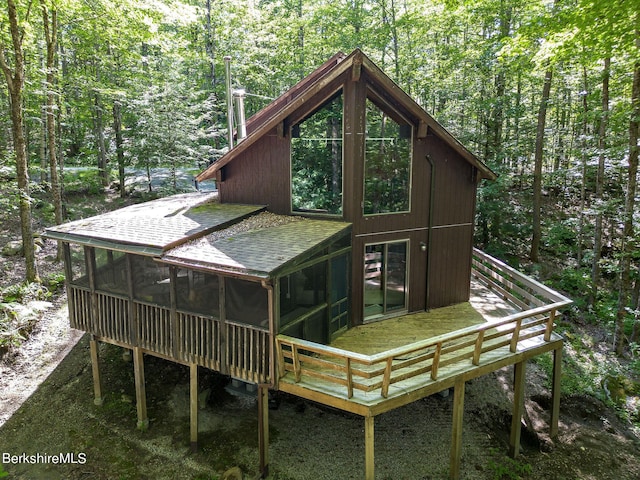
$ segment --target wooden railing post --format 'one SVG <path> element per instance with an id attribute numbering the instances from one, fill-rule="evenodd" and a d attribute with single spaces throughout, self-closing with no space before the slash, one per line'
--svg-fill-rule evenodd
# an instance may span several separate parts
<path id="1" fill-rule="evenodd" d="M 431 374 L 431 378 L 433 381 L 437 380 L 438 369 L 440 357 L 442 346 L 442 342 L 438 342 L 436 346 L 436 350 L 435 350 L 433 359 L 432 364 Z"/>
<path id="2" fill-rule="evenodd" d="M 299 356 L 298 351 L 297 345 L 291 344 L 292 349 L 292 353 L 294 370 L 295 381 L 296 383 L 300 382 L 301 376 L 301 369 Z"/>
<path id="3" fill-rule="evenodd" d="M 389 357 L 386 362 L 382 385 L 381 393 L 382 397 L 387 398 L 390 384 L 390 380 L 392 368 L 393 358 Z"/>
<path id="4" fill-rule="evenodd" d="M 481 330 L 478 332 L 478 336 L 476 340 L 473 357 L 473 365 L 478 366 L 480 362 L 480 358 L 485 330 Z"/>
<path id="5" fill-rule="evenodd" d="M 522 321 L 522 318 L 518 318 L 516 322 L 516 325 L 513 332 L 511 341 L 510 346 L 510 351 L 511 353 L 515 353 L 517 349 L 517 345 L 519 340 L 520 333 Z"/>
<path id="6" fill-rule="evenodd" d="M 556 310 L 554 309 L 549 312 L 549 318 L 548 318 L 544 336 L 544 341 L 549 342 L 550 341 L 554 323 Z"/>
<path id="7" fill-rule="evenodd" d="M 350 400 L 353 396 L 353 382 L 351 366 L 351 359 L 347 357 L 346 362 L 346 366 L 347 388 L 347 395 Z"/>

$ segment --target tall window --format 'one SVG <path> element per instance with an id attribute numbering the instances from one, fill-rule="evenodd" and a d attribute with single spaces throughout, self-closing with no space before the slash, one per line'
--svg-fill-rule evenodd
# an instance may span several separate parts
<path id="1" fill-rule="evenodd" d="M 411 124 L 405 121 L 398 115 L 389 116 L 367 98 L 366 115 L 365 167 L 363 214 L 368 215 L 406 212 L 410 210 L 410 176 L 412 149 L 412 129 Z"/>
<path id="2" fill-rule="evenodd" d="M 342 214 L 343 131 L 343 107 L 342 94 L 340 93 L 312 115 L 294 127 L 291 144 L 291 165 L 292 211 L 336 215 Z"/>

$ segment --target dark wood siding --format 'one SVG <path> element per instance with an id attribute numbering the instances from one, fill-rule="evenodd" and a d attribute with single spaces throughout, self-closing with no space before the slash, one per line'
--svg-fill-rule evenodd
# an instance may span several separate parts
<path id="1" fill-rule="evenodd" d="M 279 137 L 275 129 L 263 137 L 248 149 L 242 157 L 224 167 L 222 173 L 222 181 L 219 185 L 220 202 L 225 203 L 240 203 L 262 205 L 267 205 L 270 211 L 281 214 L 289 214 L 291 209 L 290 200 L 290 145 L 289 138 Z"/>
<path id="2" fill-rule="evenodd" d="M 436 308 L 461 302 L 468 301 L 470 290 L 470 275 L 474 225 L 475 201 L 477 190 L 474 168 L 456 152 L 434 135 L 428 135 L 424 144 L 423 156 L 429 155 L 434 164 L 435 187 L 433 194 L 433 219 L 431 223 L 429 271 L 427 292 L 429 297 L 427 302 L 428 308 Z"/>
<path id="3" fill-rule="evenodd" d="M 468 301 L 470 292 L 470 270 L 472 250 L 473 226 L 458 226 L 456 227 L 448 227 L 434 228 L 431 234 L 431 253 L 429 273 L 429 283 L 428 290 L 429 294 L 428 305 L 431 309 L 463 302 Z"/>

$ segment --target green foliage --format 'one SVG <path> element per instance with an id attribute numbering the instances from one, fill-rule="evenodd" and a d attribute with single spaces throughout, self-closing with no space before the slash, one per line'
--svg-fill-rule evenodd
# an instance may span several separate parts
<path id="1" fill-rule="evenodd" d="M 2 463 L 0 463 L 0 478 L 3 478 L 8 477 L 9 473 L 8 472 L 4 470 L 4 467 Z"/>
<path id="2" fill-rule="evenodd" d="M 51 294 L 47 287 L 39 283 L 27 283 L 15 284 L 0 289 L 0 303 L 26 303 L 33 300 L 44 300 L 50 297 Z"/>
<path id="3" fill-rule="evenodd" d="M 509 457 L 499 456 L 498 452 L 492 449 L 490 452 L 493 457 L 488 462 L 488 471 L 490 472 L 492 480 L 519 480 L 523 478 L 523 476 L 530 474 L 532 471 L 531 465 Z"/>
<path id="4" fill-rule="evenodd" d="M 52 294 L 58 291 L 64 287 L 65 283 L 65 275 L 62 273 L 52 273 L 42 278 L 42 283 L 47 286 L 48 291 Z"/>
<path id="5" fill-rule="evenodd" d="M 70 195 L 84 194 L 95 195 L 101 193 L 104 189 L 101 182 L 100 173 L 97 168 L 81 167 L 77 167 L 72 169 L 68 169 L 64 171 L 63 180 L 65 187 L 65 194 Z"/>

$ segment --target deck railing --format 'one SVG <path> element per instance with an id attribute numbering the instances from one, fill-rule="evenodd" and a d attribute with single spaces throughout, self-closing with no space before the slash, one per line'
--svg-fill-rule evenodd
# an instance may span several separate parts
<path id="1" fill-rule="evenodd" d="M 147 351 L 184 363 L 194 363 L 254 383 L 270 383 L 271 336 L 269 330 L 251 325 L 232 322 L 224 322 L 215 317 L 172 309 L 168 307 L 131 299 L 126 296 L 99 291 L 92 293 L 89 288 L 71 284 L 69 288 L 70 326 L 98 336 L 102 340 L 128 347 L 141 347 Z"/>
<path id="2" fill-rule="evenodd" d="M 504 355 L 515 353 L 529 345 L 527 341 L 533 340 L 551 342 L 556 312 L 571 303 L 567 298 L 482 252 L 475 250 L 473 275 L 488 287 L 497 290 L 506 300 L 524 310 L 497 320 L 469 327 L 372 355 L 365 355 L 282 335 L 276 337 L 279 377 L 291 374 L 296 384 L 309 378 L 315 385 L 322 384 L 334 393 L 341 390 L 348 399 L 352 398 L 356 390 L 364 392 L 379 392 L 380 396 L 387 398 L 392 387 L 401 382 L 416 380 L 420 376 L 429 374 L 423 380 L 437 381 L 445 367 L 456 365 L 479 366 L 489 353 L 501 349 Z"/>

